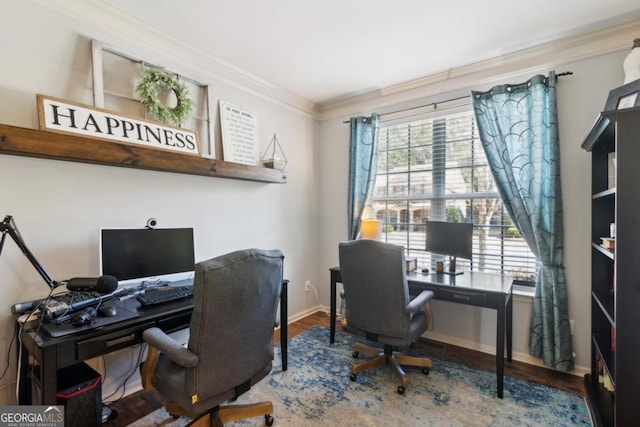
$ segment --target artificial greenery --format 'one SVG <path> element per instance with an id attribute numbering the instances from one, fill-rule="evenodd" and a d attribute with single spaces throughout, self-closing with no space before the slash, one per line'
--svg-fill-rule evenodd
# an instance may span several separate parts
<path id="1" fill-rule="evenodd" d="M 182 124 L 194 108 L 194 103 L 189 97 L 188 88 L 173 76 L 163 71 L 153 68 L 145 68 L 141 74 L 141 82 L 137 85 L 136 90 L 147 110 L 154 118 L 164 123 L 178 125 Z M 173 91 L 177 99 L 177 106 L 170 108 L 161 103 L 158 96 L 158 88 L 163 87 Z"/>

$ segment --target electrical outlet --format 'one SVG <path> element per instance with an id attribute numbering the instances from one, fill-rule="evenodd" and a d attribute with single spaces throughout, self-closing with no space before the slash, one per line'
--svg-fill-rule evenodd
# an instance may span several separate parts
<path id="1" fill-rule="evenodd" d="M 308 279 L 305 283 L 305 292 L 309 292 L 311 288 L 311 286 L 312 286 L 310 281 Z"/>

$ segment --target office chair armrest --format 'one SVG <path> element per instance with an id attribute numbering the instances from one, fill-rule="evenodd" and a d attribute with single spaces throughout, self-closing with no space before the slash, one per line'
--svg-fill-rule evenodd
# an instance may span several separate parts
<path id="1" fill-rule="evenodd" d="M 405 313 L 410 314 L 414 314 L 421 310 L 423 310 L 426 303 L 433 298 L 433 292 L 426 290 L 421 292 L 418 296 L 411 300 L 409 304 L 404 309 Z"/>
<path id="2" fill-rule="evenodd" d="M 198 356 L 193 353 L 188 349 L 184 347 L 160 329 L 155 327 L 145 330 L 143 333 L 143 338 L 149 345 L 154 347 L 166 355 L 172 361 L 184 367 L 193 367 L 197 365 L 198 361 Z"/>

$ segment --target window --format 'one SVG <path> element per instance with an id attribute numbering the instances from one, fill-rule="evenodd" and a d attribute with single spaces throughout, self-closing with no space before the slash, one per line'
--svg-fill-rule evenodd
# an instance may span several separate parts
<path id="1" fill-rule="evenodd" d="M 379 137 L 378 165 L 373 200 L 369 201 L 382 223 L 383 240 L 405 246 L 409 257 L 417 257 L 419 266 L 435 268 L 435 260 L 443 259 L 441 255 L 425 252 L 425 220 L 444 220 L 452 222 L 470 222 L 474 224 L 473 260 L 458 260 L 458 268 L 476 271 L 487 271 L 513 275 L 522 280 L 532 280 L 535 276 L 538 263 L 504 209 L 479 139 L 472 110 L 440 117 L 399 124 L 381 125 Z"/>

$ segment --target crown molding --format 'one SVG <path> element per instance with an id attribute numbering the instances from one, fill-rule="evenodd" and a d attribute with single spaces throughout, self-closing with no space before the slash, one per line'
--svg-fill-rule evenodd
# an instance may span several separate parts
<path id="1" fill-rule="evenodd" d="M 201 77 L 192 76 L 195 80 L 204 81 L 214 79 L 263 99 L 280 105 L 309 117 L 313 117 L 316 108 L 315 103 L 274 85 L 242 69 L 194 47 L 183 40 L 179 39 L 144 21 L 125 13 L 104 1 L 98 0 L 67 0 L 63 2 L 53 2 L 49 0 L 32 0 L 35 4 L 78 22 L 92 29 L 93 32 L 100 32 L 113 39 L 100 41 L 124 51 L 133 49 L 134 44 L 139 50 L 150 51 L 159 56 L 168 58 L 187 69 L 199 73 Z M 120 46 L 113 40 L 127 40 L 128 46 Z M 150 62 L 158 62 L 158 58 L 144 58 Z M 84 34 L 91 38 L 98 38 L 92 34 Z M 181 74 L 191 77 L 189 71 Z M 145 57 L 138 53 L 137 57 Z"/>
<path id="2" fill-rule="evenodd" d="M 632 40 L 640 35 L 640 18 L 636 17 L 625 22 L 617 22 L 606 27 L 580 34 L 568 36 L 558 40 L 523 49 L 497 57 L 436 73 L 420 78 L 334 102 L 317 106 L 315 119 L 322 121 L 347 117 L 352 114 L 370 110 L 374 104 L 379 112 L 389 107 L 419 99 L 467 90 L 471 87 L 481 89 L 484 85 L 494 83 L 499 79 L 507 79 L 525 74 L 541 72 L 546 73 L 548 69 L 606 54 L 630 49 Z"/>
<path id="3" fill-rule="evenodd" d="M 373 104 L 379 112 L 396 105 L 421 99 L 462 92 L 472 87 L 479 89 L 498 80 L 539 72 L 546 72 L 550 68 L 630 48 L 630 42 L 640 34 L 640 18 L 637 14 L 625 22 L 613 22 L 609 26 L 522 49 L 490 59 L 454 68 L 420 78 L 331 102 L 318 104 L 274 85 L 238 67 L 202 51 L 148 23 L 125 13 L 102 0 L 66 0 L 62 2 L 53 2 L 49 0 L 31 0 L 35 4 L 76 21 L 96 32 L 104 33 L 111 40 L 100 40 L 111 46 L 118 46 L 117 40 L 125 40 L 129 46 L 122 46 L 123 50 L 137 48 L 171 60 L 187 69 L 198 73 L 201 77 L 193 76 L 196 80 L 205 81 L 214 79 L 263 99 L 320 121 L 347 117 L 353 114 L 370 110 Z M 148 58 L 152 63 L 158 59 Z M 96 38 L 91 33 L 87 37 Z"/>

